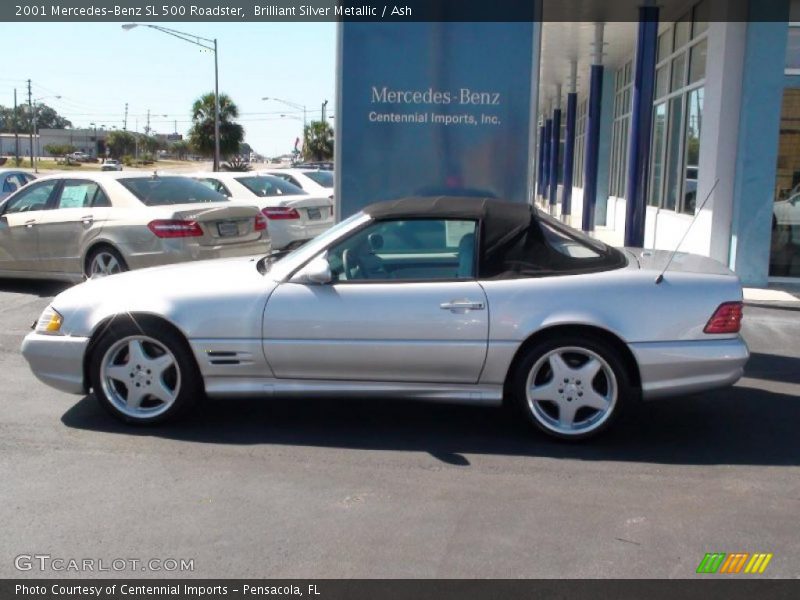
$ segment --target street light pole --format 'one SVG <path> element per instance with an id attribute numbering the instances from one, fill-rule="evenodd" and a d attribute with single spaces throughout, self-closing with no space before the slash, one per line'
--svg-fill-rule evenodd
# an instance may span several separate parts
<path id="1" fill-rule="evenodd" d="M 307 113 L 306 106 L 296 103 L 288 101 L 283 99 L 272 97 L 263 97 L 262 100 L 265 101 L 270 100 L 278 102 L 299 110 L 302 110 L 303 114 L 303 125 L 304 133 L 307 123 Z"/>
<path id="2" fill-rule="evenodd" d="M 34 152 L 33 143 L 34 139 L 37 147 L 35 148 L 37 157 L 40 152 L 40 141 L 37 132 L 37 102 L 50 98 L 60 99 L 61 95 L 57 95 L 53 96 L 46 96 L 34 99 L 33 99 L 31 107 L 32 107 L 32 136 L 31 140 L 32 144 L 31 151 L 31 157 L 34 173 L 38 173 L 38 160 L 34 160 Z"/>
<path id="3" fill-rule="evenodd" d="M 213 171 L 219 171 L 220 165 L 220 133 L 219 129 L 220 121 L 220 107 L 219 96 L 218 73 L 218 47 L 217 40 L 216 37 L 213 41 L 214 47 L 215 83 L 215 121 L 214 125 L 215 131 L 215 151 Z"/>
<path id="4" fill-rule="evenodd" d="M 168 28 L 150 24 L 142 23 L 128 23 L 121 26 L 123 30 L 128 31 L 140 25 L 146 27 L 156 30 L 208 50 L 213 51 L 214 55 L 214 71 L 215 79 L 214 102 L 215 106 L 214 111 L 214 172 L 219 170 L 221 160 L 220 145 L 220 103 L 218 77 L 218 42 L 216 38 L 211 39 Z"/>

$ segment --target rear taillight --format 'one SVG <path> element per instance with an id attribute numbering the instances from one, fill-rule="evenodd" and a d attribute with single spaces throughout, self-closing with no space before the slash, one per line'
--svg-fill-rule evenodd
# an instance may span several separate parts
<path id="1" fill-rule="evenodd" d="M 262 210 L 262 214 L 268 219 L 275 220 L 298 219 L 300 218 L 300 214 L 296 209 L 289 207 L 267 207 Z"/>
<path id="2" fill-rule="evenodd" d="M 713 334 L 724 334 L 737 333 L 740 331 L 743 314 L 743 306 L 742 302 L 727 302 L 720 305 L 709 320 L 704 329 L 704 333 Z"/>
<path id="3" fill-rule="evenodd" d="M 148 223 L 148 227 L 157 237 L 162 238 L 199 237 L 203 235 L 203 230 L 197 222 L 189 220 L 155 220 Z"/>
<path id="4" fill-rule="evenodd" d="M 263 231 L 267 230 L 267 219 L 263 216 L 255 216 L 255 220 L 254 231 Z"/>

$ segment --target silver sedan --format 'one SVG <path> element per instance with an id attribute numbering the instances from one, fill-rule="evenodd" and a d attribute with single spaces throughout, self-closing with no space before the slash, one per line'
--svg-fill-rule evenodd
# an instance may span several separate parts
<path id="1" fill-rule="evenodd" d="M 360 395 L 500 405 L 505 399 L 541 431 L 558 438 L 581 439 L 602 432 L 635 402 L 707 390 L 735 383 L 741 375 L 749 352 L 739 333 L 742 311 L 742 289 L 736 275 L 712 259 L 680 253 L 664 276 L 657 277 L 667 264 L 667 252 L 614 249 L 573 231 L 529 206 L 471 198 L 413 198 L 369 206 L 287 256 L 226 260 L 154 269 L 83 283 L 54 298 L 21 348 L 38 379 L 73 395 L 91 391 L 111 414 L 132 423 L 152 423 L 178 416 L 201 396 Z"/>
<path id="2" fill-rule="evenodd" d="M 264 254 L 269 248 L 266 218 L 254 207 L 233 204 L 225 197 L 190 178 L 144 174 L 96 173 L 46 175 L 17 191 L 0 204 L 0 277 L 51 278 L 72 281 L 113 274 L 132 269 L 209 258 Z"/>

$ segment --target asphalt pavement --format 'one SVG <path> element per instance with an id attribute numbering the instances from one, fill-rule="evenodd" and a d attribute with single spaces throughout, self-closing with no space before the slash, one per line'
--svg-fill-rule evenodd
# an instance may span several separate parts
<path id="1" fill-rule="evenodd" d="M 706 552 L 768 552 L 774 555 L 763 577 L 798 577 L 800 570 L 800 314 L 794 306 L 746 306 L 744 332 L 752 353 L 745 377 L 732 389 L 644 405 L 633 418 L 600 439 L 579 445 L 549 441 L 505 410 L 376 400 L 209 400 L 183 424 L 131 429 L 112 420 L 91 397 L 68 396 L 35 380 L 18 350 L 23 336 L 61 285 L 4 280 L 0 286 L 0 577 L 92 576 L 93 572 L 17 570 L 15 557 L 35 554 L 67 559 L 193 560 L 193 571 L 171 574 L 194 577 L 420 577 L 431 578 L 626 577 L 693 577 Z M 101 576 L 164 577 L 165 572 L 137 568 Z"/>

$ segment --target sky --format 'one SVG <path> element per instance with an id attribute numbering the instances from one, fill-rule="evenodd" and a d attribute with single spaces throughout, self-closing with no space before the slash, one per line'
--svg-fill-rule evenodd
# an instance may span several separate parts
<path id="1" fill-rule="evenodd" d="M 27 102 L 27 78 L 32 80 L 32 94 L 70 120 L 75 128 L 92 124 L 122 127 L 125 107 L 128 102 L 128 130 L 145 130 L 147 110 L 151 111 L 150 126 L 154 133 L 186 133 L 191 125 L 191 103 L 202 94 L 214 91 L 213 53 L 150 28 L 139 27 L 129 31 L 122 30 L 121 23 L 18 23 L 3 25 L 3 47 L 17 50 L 7 54 L 0 77 L 0 105 L 13 106 L 13 89 L 17 88 L 18 102 Z M 278 98 L 307 107 L 308 120 L 320 118 L 322 101 L 328 99 L 327 114 L 334 115 L 336 23 L 164 23 L 158 25 L 218 40 L 220 92 L 228 94 L 238 106 L 246 142 L 265 157 L 290 152 L 297 137 L 302 135 L 302 111 L 275 101 L 262 101 L 263 97 Z"/>

